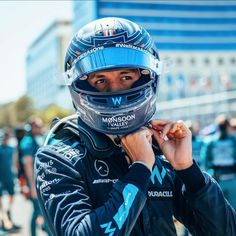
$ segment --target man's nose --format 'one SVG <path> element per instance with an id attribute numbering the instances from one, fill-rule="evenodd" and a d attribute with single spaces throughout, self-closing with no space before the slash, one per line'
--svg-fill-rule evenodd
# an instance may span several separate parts
<path id="1" fill-rule="evenodd" d="M 109 92 L 114 92 L 123 90 L 126 88 L 122 88 L 124 87 L 118 82 L 112 82 L 111 84 L 110 82 L 109 88 Z"/>

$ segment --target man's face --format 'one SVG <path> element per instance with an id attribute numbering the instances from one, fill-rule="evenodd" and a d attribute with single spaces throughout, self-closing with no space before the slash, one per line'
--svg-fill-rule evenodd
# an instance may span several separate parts
<path id="1" fill-rule="evenodd" d="M 35 121 L 37 122 L 33 122 L 32 127 L 32 133 L 34 136 L 39 135 L 43 134 L 42 133 L 42 125 L 41 121 Z"/>
<path id="2" fill-rule="evenodd" d="M 134 83 L 140 78 L 139 70 L 137 69 L 121 69 L 123 70 L 107 71 L 102 71 L 94 73 L 91 73 L 88 78 L 88 83 L 99 91 L 102 92 L 113 92 L 126 90 L 131 88 Z"/>

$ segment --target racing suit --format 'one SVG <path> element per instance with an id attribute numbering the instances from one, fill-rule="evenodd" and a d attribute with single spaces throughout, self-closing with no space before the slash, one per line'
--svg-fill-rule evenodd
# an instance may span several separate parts
<path id="1" fill-rule="evenodd" d="M 217 135 L 211 138 L 213 139 L 208 139 L 205 143 L 202 150 L 202 159 L 205 160 L 205 169 L 209 172 L 207 173 L 212 173 L 213 177 L 216 179 L 224 193 L 224 195 L 231 205 L 236 209 L 236 191 L 235 187 L 236 183 L 236 142 L 235 138 L 229 135 L 223 136 L 222 135 L 218 136 Z"/>
<path id="2" fill-rule="evenodd" d="M 163 157 L 157 156 L 151 173 L 147 167 L 140 163 L 134 163 L 129 166 L 125 153 L 120 150 L 115 152 L 109 157 L 104 155 L 96 156 L 80 137 L 74 133 L 59 135 L 59 139 L 54 139 L 52 144 L 40 148 L 36 155 L 35 168 L 35 181 L 40 205 L 45 217 L 54 236 L 59 235 L 67 236 L 84 235 L 88 236 L 105 235 L 110 236 L 115 235 L 132 236 L 146 235 L 169 236 L 176 235 L 176 230 L 173 221 L 173 216 L 185 225 L 193 235 L 200 235 L 205 236 L 210 235 L 219 236 L 217 235 L 231 236 L 236 235 L 236 215 L 234 210 L 225 199 L 219 186 L 208 174 L 202 173 L 196 163 L 186 170 L 175 171 Z M 103 144 L 103 137 L 98 139 Z"/>

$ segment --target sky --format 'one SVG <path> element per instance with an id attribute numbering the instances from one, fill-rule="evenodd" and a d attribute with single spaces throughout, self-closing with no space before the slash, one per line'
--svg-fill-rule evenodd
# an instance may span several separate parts
<path id="1" fill-rule="evenodd" d="M 42 32 L 53 22 L 57 19 L 72 19 L 72 4 L 70 0 L 64 1 L 38 1 L 34 0 L 18 1 L 20 0 L 12 1 L 7 0 L 5 1 L 0 1 L 0 74 L 0 104 L 1 104 L 17 100 L 20 97 L 25 94 L 26 89 L 25 66 L 25 61 L 27 49 Z"/>

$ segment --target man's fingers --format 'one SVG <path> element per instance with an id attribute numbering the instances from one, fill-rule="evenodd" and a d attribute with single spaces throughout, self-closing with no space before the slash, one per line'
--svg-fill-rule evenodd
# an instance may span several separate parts
<path id="1" fill-rule="evenodd" d="M 151 125 L 152 129 L 157 130 L 155 131 L 159 131 L 163 134 L 159 137 L 165 138 L 166 136 L 170 139 L 180 138 L 188 133 L 192 133 L 191 132 L 186 126 L 182 120 L 176 121 L 178 122 L 174 122 L 167 120 L 153 120 L 152 122 L 151 120 Z"/>
<path id="2" fill-rule="evenodd" d="M 174 123 L 169 131 L 171 133 L 175 133 L 177 129 L 178 131 L 179 128 L 178 123 Z"/>
<path id="3" fill-rule="evenodd" d="M 153 131 L 146 127 L 141 127 L 138 131 L 131 133 L 122 137 L 121 140 L 121 144 L 125 147 L 126 147 L 126 143 L 135 142 L 135 140 L 139 137 L 137 136 L 142 136 L 146 138 L 150 144 L 152 140 Z"/>
<path id="4" fill-rule="evenodd" d="M 178 128 L 178 125 L 175 121 L 175 123 L 168 120 L 155 120 L 151 122 L 151 124 L 152 128 L 156 130 L 161 132 L 162 135 L 160 135 L 163 139 L 166 136 L 172 136 L 173 132 L 174 134 Z"/>
<path id="5" fill-rule="evenodd" d="M 161 147 L 161 146 L 164 141 L 164 140 L 161 136 L 161 132 L 154 129 L 152 129 L 153 133 L 153 135 L 155 139 L 158 143 L 160 147 Z"/>
<path id="6" fill-rule="evenodd" d="M 161 132 L 162 132 L 162 135 L 161 135 L 163 139 L 168 133 L 170 133 L 171 128 L 172 130 L 173 123 L 169 123 L 167 124 L 166 124 Z"/>
<path id="7" fill-rule="evenodd" d="M 163 120 L 165 119 L 161 120 L 160 119 L 156 120 L 152 120 L 150 123 L 153 128 L 154 128 L 158 126 L 163 126 L 169 123 L 171 123 L 171 121 L 169 120 Z"/>

